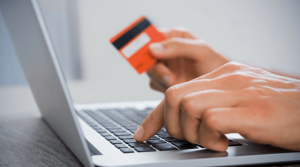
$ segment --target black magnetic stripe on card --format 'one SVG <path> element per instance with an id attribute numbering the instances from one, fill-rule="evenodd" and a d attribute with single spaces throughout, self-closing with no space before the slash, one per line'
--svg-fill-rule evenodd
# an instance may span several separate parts
<path id="1" fill-rule="evenodd" d="M 128 31 L 114 42 L 112 43 L 118 50 L 128 43 L 131 40 L 145 29 L 151 24 L 146 18 L 143 20 L 131 29 Z"/>

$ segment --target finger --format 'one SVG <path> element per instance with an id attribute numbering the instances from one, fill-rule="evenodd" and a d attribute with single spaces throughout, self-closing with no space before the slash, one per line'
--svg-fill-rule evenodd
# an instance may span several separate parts
<path id="1" fill-rule="evenodd" d="M 205 111 L 211 109 L 211 108 L 230 107 L 236 106 L 244 103 L 248 99 L 244 96 L 239 96 L 237 95 L 239 91 L 234 91 L 214 90 L 205 90 L 194 93 L 186 95 L 181 102 L 181 126 L 184 138 L 190 142 L 195 143 L 199 143 L 199 125 Z"/>
<path id="2" fill-rule="evenodd" d="M 173 86 L 168 89 L 167 90 L 165 94 L 165 108 L 164 117 L 165 127 L 169 134 L 174 137 L 179 138 L 184 138 L 180 124 L 180 112 L 182 99 L 189 94 L 200 91 L 212 89 L 212 88 L 217 89 L 224 90 L 228 89 L 228 85 L 221 84 L 216 80 L 195 80 L 193 81 L 192 81 L 176 85 Z"/>
<path id="3" fill-rule="evenodd" d="M 182 98 L 181 103 L 181 110 L 184 114 L 188 114 L 200 120 L 203 116 L 204 111 L 208 110 L 211 108 L 230 107 L 234 107 L 239 105 L 244 104 L 251 100 L 252 96 L 248 94 L 246 94 L 247 89 L 239 90 L 229 90 L 209 89 L 211 90 L 206 90 L 198 91 L 194 93 L 188 94 Z"/>
<path id="4" fill-rule="evenodd" d="M 224 134 L 231 133 L 238 133 L 243 134 L 245 129 L 249 128 L 249 124 L 248 121 L 251 117 L 251 113 L 250 113 L 248 108 L 232 108 L 214 108 L 206 111 L 204 115 L 200 126 L 199 133 L 199 143 L 204 147 L 217 151 L 225 151 L 228 147 L 228 140 Z"/>
<path id="5" fill-rule="evenodd" d="M 151 79 L 150 84 L 150 88 L 154 90 L 159 91 L 164 93 L 167 89 L 167 87 L 159 83 L 154 80 Z"/>
<path id="6" fill-rule="evenodd" d="M 189 32 L 186 28 L 182 27 L 175 27 L 173 28 L 160 28 L 159 31 L 160 32 L 167 38 L 177 37 L 179 38 L 183 38 L 196 39 L 196 37 Z"/>
<path id="7" fill-rule="evenodd" d="M 154 135 L 163 127 L 164 123 L 164 118 L 163 114 L 164 110 L 164 105 L 165 101 L 163 99 L 158 106 L 151 112 L 139 127 L 133 136 L 135 140 L 140 141 L 145 141 L 152 137 Z"/>
<path id="8" fill-rule="evenodd" d="M 171 71 L 163 62 L 158 62 L 160 63 L 155 64 L 151 69 L 147 71 L 148 76 L 160 83 L 163 83 L 167 89 L 169 87 L 174 84 L 173 83 L 175 79 L 175 76 Z"/>
<path id="9" fill-rule="evenodd" d="M 155 74 L 152 69 L 151 69 L 147 71 L 147 73 L 151 80 L 150 83 L 150 87 L 155 90 L 159 90 L 159 91 L 163 90 L 164 93 L 169 86 L 164 82 L 165 81 L 161 79 L 157 76 Z"/>
<path id="10" fill-rule="evenodd" d="M 175 38 L 171 38 L 159 43 L 153 43 L 149 45 L 149 49 L 151 53 L 155 58 L 164 60 L 179 57 L 185 57 L 189 58 L 193 60 L 201 60 L 202 57 L 198 55 L 207 55 L 205 54 L 201 54 L 201 52 L 208 52 L 210 48 L 206 45 L 204 41 L 200 40 L 193 39 Z"/>
<path id="11" fill-rule="evenodd" d="M 197 119 L 197 118 L 192 116 L 192 115 L 188 114 L 182 110 L 181 115 L 181 125 L 183 136 L 183 138 L 178 138 L 183 140 L 184 139 L 192 143 L 198 143 L 199 141 L 199 136 L 198 134 L 201 121 L 202 120 Z"/>

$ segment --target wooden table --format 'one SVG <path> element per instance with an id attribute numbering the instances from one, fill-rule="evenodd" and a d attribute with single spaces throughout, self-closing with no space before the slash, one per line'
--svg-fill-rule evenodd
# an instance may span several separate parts
<path id="1" fill-rule="evenodd" d="M 78 167 L 82 167 L 81 163 L 58 137 L 54 132 L 42 119 L 38 112 L 10 112 L 12 113 L 2 111 L 0 114 L 0 166 L 19 167 L 53 167 L 55 166 L 60 167 L 67 166 Z"/>
<path id="2" fill-rule="evenodd" d="M 0 114 L 0 167 L 56 167 L 54 166 L 61 167 L 67 166 L 78 167 L 83 165 L 79 161 L 59 138 L 49 126 L 42 119 L 40 114 L 36 111 L 32 112 L 6 111 L 1 111 Z M 265 165 L 263 166 L 282 167 L 280 166 L 289 167 L 300 167 L 300 163 L 292 163 L 290 164 L 275 164 Z"/>

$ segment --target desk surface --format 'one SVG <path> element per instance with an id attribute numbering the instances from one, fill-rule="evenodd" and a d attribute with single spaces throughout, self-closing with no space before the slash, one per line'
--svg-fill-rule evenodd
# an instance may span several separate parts
<path id="1" fill-rule="evenodd" d="M 0 167 L 17 167 L 21 166 L 40 167 L 52 167 L 56 166 L 60 167 L 67 166 L 78 167 L 82 167 L 82 165 L 79 161 L 59 138 L 49 126 L 43 121 L 39 112 L 7 112 L 1 111 L 0 114 Z M 270 167 L 270 166 L 275 167 L 300 167 L 300 163 L 292 163 L 288 164 L 281 164 L 263 165 Z"/>

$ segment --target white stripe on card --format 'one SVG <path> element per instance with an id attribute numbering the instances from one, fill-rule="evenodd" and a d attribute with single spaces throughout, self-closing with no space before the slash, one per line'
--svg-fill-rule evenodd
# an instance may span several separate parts
<path id="1" fill-rule="evenodd" d="M 122 53 L 128 58 L 129 58 L 140 49 L 144 46 L 150 41 L 150 37 L 145 33 L 143 33 L 138 37 L 122 50 Z"/>

